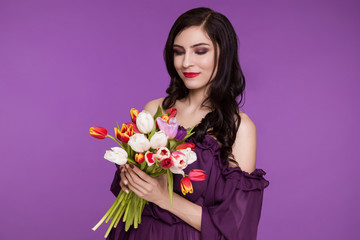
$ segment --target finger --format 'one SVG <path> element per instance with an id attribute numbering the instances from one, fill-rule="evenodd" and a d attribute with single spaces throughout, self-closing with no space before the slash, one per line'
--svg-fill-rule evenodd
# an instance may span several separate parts
<path id="1" fill-rule="evenodd" d="M 129 190 L 127 186 L 125 185 L 124 184 L 121 180 L 120 185 L 121 189 L 127 193 L 129 193 Z"/>
<path id="2" fill-rule="evenodd" d="M 121 169 L 120 178 L 121 178 L 120 183 L 121 188 L 127 193 L 129 193 L 129 190 L 127 186 L 126 185 L 128 184 L 128 180 L 126 179 L 125 172 L 125 166 L 122 165 L 120 168 Z"/>
<path id="3" fill-rule="evenodd" d="M 132 180 L 135 184 L 135 185 L 138 189 L 141 188 L 149 192 L 150 190 L 151 192 L 151 184 L 145 181 L 141 178 L 130 168 L 127 169 L 127 170 Z"/>
<path id="4" fill-rule="evenodd" d="M 137 174 L 132 173 L 131 175 L 129 172 L 129 170 L 128 169 L 125 173 L 126 179 L 128 180 L 128 184 L 127 185 L 131 190 L 135 189 L 140 192 L 145 193 L 146 190 L 142 187 L 147 183 L 142 180 L 143 179 L 138 178 L 134 180 L 133 176 Z"/>
<path id="5" fill-rule="evenodd" d="M 128 184 L 127 176 L 126 178 L 125 174 L 126 170 L 125 167 L 121 170 L 120 176 L 121 178 L 121 180 L 125 186 L 126 185 Z"/>
<path id="6" fill-rule="evenodd" d="M 130 169 L 131 170 L 139 176 L 140 178 L 149 183 L 154 183 L 154 179 L 148 175 L 143 171 L 139 169 L 139 168 L 134 165 L 130 165 L 130 168 L 128 170 Z"/>
<path id="7" fill-rule="evenodd" d="M 138 189 L 134 187 L 130 184 L 129 185 L 130 190 L 134 192 L 135 194 L 141 198 L 144 198 L 146 201 L 148 199 L 145 199 L 144 196 L 143 192 L 139 191 Z"/>

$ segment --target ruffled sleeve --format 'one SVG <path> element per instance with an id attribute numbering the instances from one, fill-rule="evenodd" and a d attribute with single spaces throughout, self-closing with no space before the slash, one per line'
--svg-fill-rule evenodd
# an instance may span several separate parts
<path id="1" fill-rule="evenodd" d="M 242 170 L 238 167 L 228 167 L 228 162 L 220 158 L 219 148 L 215 139 L 216 144 L 211 140 L 211 144 L 213 160 L 217 167 L 213 167 L 210 173 L 208 185 L 204 198 L 204 202 L 202 206 L 201 239 L 204 240 L 232 239 L 241 240 L 255 240 L 257 235 L 257 230 L 261 213 L 264 189 L 270 184 L 263 176 L 267 173 L 261 169 L 257 169 L 250 174 Z"/>

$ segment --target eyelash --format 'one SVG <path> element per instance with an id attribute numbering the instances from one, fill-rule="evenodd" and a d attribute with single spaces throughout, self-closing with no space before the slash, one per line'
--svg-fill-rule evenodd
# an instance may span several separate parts
<path id="1" fill-rule="evenodd" d="M 205 54 L 209 51 L 206 50 L 202 50 L 204 51 L 199 51 L 195 52 L 196 54 L 201 55 Z M 174 55 L 181 55 L 185 52 L 181 52 L 174 50 Z"/>

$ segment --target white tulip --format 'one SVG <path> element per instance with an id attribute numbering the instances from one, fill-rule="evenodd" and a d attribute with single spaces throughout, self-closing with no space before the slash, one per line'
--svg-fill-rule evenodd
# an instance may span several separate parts
<path id="1" fill-rule="evenodd" d="M 152 149 L 157 149 L 163 147 L 165 147 L 167 144 L 168 138 L 165 133 L 165 132 L 161 130 L 157 132 L 155 132 L 155 133 L 150 140 L 150 145 Z"/>
<path id="2" fill-rule="evenodd" d="M 141 152 L 145 152 L 149 150 L 150 148 L 150 143 L 148 139 L 146 138 L 144 134 L 136 133 L 129 138 L 129 139 L 128 143 L 132 149 L 136 152 L 140 153 Z"/>
<path id="3" fill-rule="evenodd" d="M 125 150 L 119 147 L 114 147 L 110 149 L 112 150 L 107 150 L 104 156 L 105 159 L 115 163 L 119 165 L 123 165 L 123 164 L 127 163 L 128 154 L 127 153 Z"/>
<path id="4" fill-rule="evenodd" d="M 173 174 L 177 174 L 184 175 L 185 174 L 183 170 L 178 168 L 174 166 L 172 166 L 171 165 L 170 170 Z"/>
<path id="5" fill-rule="evenodd" d="M 192 148 L 185 148 L 187 149 L 178 150 L 181 152 L 185 154 L 188 161 L 188 164 L 191 164 L 197 160 L 197 156 L 195 152 L 190 149 Z"/>
<path id="6" fill-rule="evenodd" d="M 143 110 L 143 111 L 139 113 L 136 119 L 136 125 L 138 129 L 140 132 L 145 134 L 150 133 L 154 126 L 154 120 L 151 114 L 145 110 Z"/>

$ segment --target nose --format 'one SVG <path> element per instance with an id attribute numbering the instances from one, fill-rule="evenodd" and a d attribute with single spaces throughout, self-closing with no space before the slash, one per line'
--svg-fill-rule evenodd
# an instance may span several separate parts
<path id="1" fill-rule="evenodd" d="M 191 54 L 192 53 L 188 52 L 184 54 L 183 63 L 183 67 L 186 68 L 187 68 L 193 65 L 193 61 L 192 63 L 193 60 L 191 56 Z"/>

